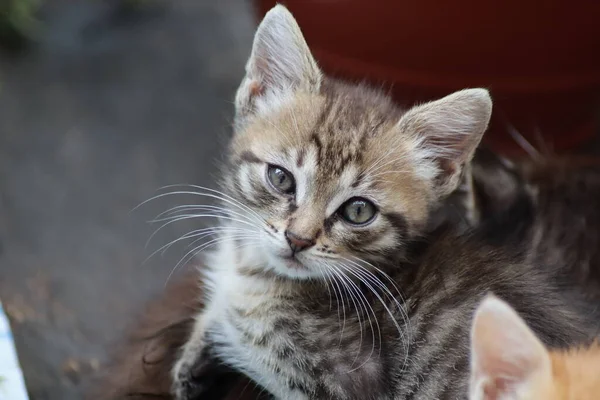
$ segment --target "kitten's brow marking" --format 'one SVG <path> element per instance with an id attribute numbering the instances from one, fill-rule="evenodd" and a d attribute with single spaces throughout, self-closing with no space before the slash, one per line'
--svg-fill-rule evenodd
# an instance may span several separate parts
<path id="1" fill-rule="evenodd" d="M 254 163 L 263 163 L 263 161 L 259 158 L 252 152 L 248 150 L 244 150 L 240 155 L 240 159 L 247 162 Z"/>

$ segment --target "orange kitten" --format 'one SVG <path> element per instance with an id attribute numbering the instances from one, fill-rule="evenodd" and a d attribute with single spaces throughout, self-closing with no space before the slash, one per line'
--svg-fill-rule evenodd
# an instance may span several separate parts
<path id="1" fill-rule="evenodd" d="M 491 295 L 485 298 L 476 311 L 471 334 L 471 378 L 469 394 L 469 400 L 585 400 L 600 399 L 600 344 L 596 343 L 588 348 L 580 348 L 563 351 L 549 351 L 515 311 L 508 304 Z"/>

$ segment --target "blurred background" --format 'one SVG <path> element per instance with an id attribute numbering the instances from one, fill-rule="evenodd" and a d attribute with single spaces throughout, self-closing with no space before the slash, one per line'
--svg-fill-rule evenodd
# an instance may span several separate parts
<path id="1" fill-rule="evenodd" d="M 85 384 L 146 301 L 161 292 L 186 248 L 180 247 L 144 262 L 151 252 L 186 231 L 189 225 L 168 226 L 145 248 L 146 241 L 157 227 L 146 222 L 174 202 L 153 202 L 139 210 L 130 211 L 165 185 L 184 183 L 213 186 L 216 164 L 231 132 L 232 100 L 250 50 L 256 20 L 276 2 L 267 0 L 0 0 L 0 298 L 9 316 L 31 399 L 78 399 Z M 541 142 L 557 153 L 585 151 L 597 152 L 600 93 L 600 1 L 549 1 L 543 2 L 462 0 L 458 2 L 379 0 L 283 0 L 297 18 L 320 64 L 330 74 L 352 80 L 367 80 L 386 89 L 403 105 L 425 100 L 468 86 L 488 86 L 496 101 L 493 126 L 486 142 L 498 151 L 514 156 L 526 153 L 515 141 L 515 131 L 539 148 Z"/>
<path id="2" fill-rule="evenodd" d="M 251 3 L 241 0 L 128 0 L 94 1 L 54 0 L 10 0 L 22 15 L 15 16 L 8 30 L 6 14 L 2 14 L 0 62 L 0 297 L 13 325 L 13 332 L 31 399 L 79 400 L 86 380 L 127 328 L 145 301 L 162 290 L 173 267 L 185 252 L 181 247 L 143 263 L 151 251 L 180 235 L 185 226 L 169 226 L 144 250 L 145 242 L 157 227 L 145 222 L 167 208 L 165 202 L 153 203 L 137 212 L 130 211 L 164 185 L 184 183 L 212 185 L 215 165 L 230 132 L 233 96 L 250 49 L 254 23 Z"/>

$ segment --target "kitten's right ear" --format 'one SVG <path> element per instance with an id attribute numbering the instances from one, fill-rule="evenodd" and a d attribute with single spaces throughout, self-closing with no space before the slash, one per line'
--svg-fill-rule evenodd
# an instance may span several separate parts
<path id="1" fill-rule="evenodd" d="M 322 79 L 322 75 L 312 55 L 297 23 L 291 13 L 283 6 L 277 5 L 268 12 L 256 31 L 252 51 L 246 66 L 246 74 L 236 94 L 236 123 L 252 114 L 268 112 L 295 90 L 318 91 Z"/>
<path id="2" fill-rule="evenodd" d="M 539 379 L 551 376 L 551 363 L 549 354 L 543 344 L 515 311 L 505 302 L 492 295 L 488 295 L 479 306 L 475 313 L 471 335 L 471 365 L 470 400 L 518 399 L 517 393 L 527 392 Z"/>
<path id="3" fill-rule="evenodd" d="M 449 95 L 441 99 L 414 107 L 406 112 L 401 118 L 398 125 L 402 133 L 413 139 L 416 162 L 421 175 L 434 181 L 434 186 L 439 197 L 445 197 L 457 188 L 464 166 L 470 162 L 479 143 L 488 125 L 492 110 L 492 102 L 488 91 L 484 89 L 465 89 Z"/>

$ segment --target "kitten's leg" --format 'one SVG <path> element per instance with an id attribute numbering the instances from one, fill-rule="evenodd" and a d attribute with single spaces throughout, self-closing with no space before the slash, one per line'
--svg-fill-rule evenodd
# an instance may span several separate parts
<path id="1" fill-rule="evenodd" d="M 199 317 L 195 324 L 191 336 L 183 347 L 181 354 L 175 365 L 172 373 L 173 377 L 173 383 L 172 392 L 177 400 L 190 400 L 195 399 L 207 391 L 220 376 L 227 371 L 216 359 L 212 353 L 212 346 L 207 341 L 204 317 Z"/>

